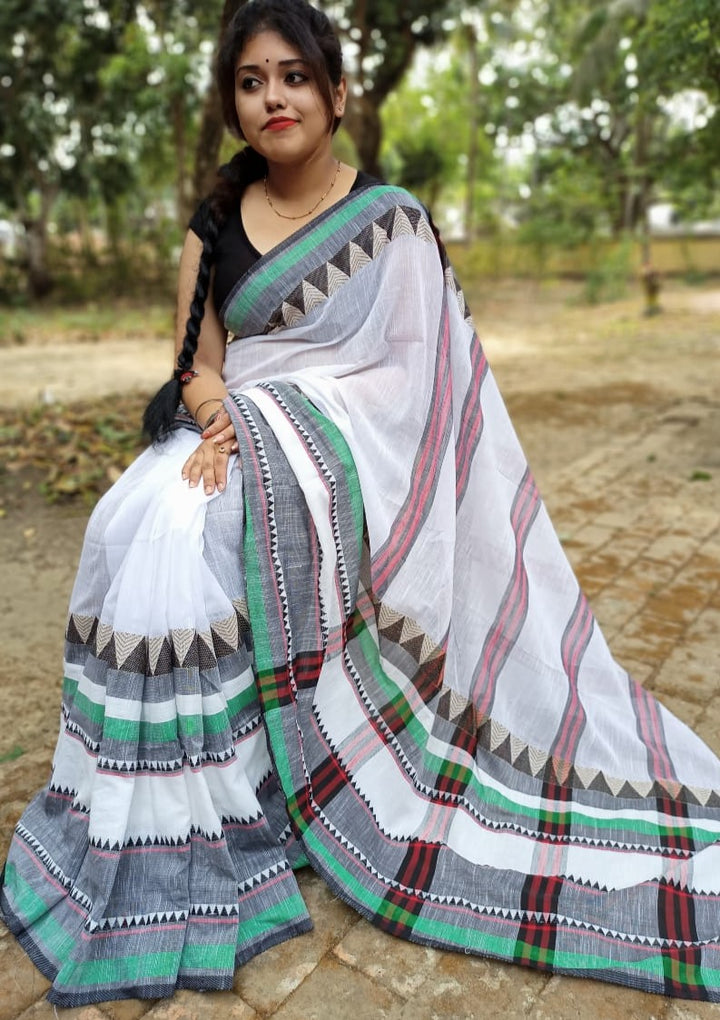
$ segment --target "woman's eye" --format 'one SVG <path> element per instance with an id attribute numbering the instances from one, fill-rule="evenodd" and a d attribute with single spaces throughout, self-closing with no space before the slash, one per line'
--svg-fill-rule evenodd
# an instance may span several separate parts
<path id="1" fill-rule="evenodd" d="M 259 83 L 259 79 L 253 76 L 245 76 L 241 81 L 241 88 L 244 90 L 250 90 L 256 87 Z"/>
<path id="2" fill-rule="evenodd" d="M 308 81 L 308 76 L 299 71 L 290 71 L 286 77 L 286 81 L 288 84 L 295 85 L 302 84 Z"/>

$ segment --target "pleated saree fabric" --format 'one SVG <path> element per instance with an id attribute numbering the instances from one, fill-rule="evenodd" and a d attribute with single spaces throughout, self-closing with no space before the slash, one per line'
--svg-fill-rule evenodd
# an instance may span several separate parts
<path id="1" fill-rule="evenodd" d="M 22 816 L 6 866 L 2 905 L 10 928 L 53 983 L 49 998 L 65 1007 L 125 996 L 156 997 L 180 988 L 230 988 L 235 965 L 311 926 L 293 872 L 308 862 L 340 897 L 381 928 L 414 941 L 689 998 L 720 1000 L 720 761 L 614 661 L 555 535 L 501 400 L 456 281 L 420 204 L 404 190 L 374 185 L 356 191 L 260 260 L 236 285 L 221 312 L 229 334 L 225 372 L 240 449 L 225 493 L 209 497 L 179 481 L 180 466 L 198 439 L 189 427 L 143 455 L 95 508 L 69 612 L 62 725 L 51 780 Z"/>

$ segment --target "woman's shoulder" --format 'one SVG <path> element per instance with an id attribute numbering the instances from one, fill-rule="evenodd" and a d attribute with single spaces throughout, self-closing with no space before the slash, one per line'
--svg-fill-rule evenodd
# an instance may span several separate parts
<path id="1" fill-rule="evenodd" d="M 351 191 L 358 191 L 366 189 L 373 189 L 377 194 L 378 198 L 382 197 L 387 203 L 403 206 L 413 207 L 421 211 L 423 215 L 427 217 L 427 209 L 415 195 L 406 189 L 386 182 L 381 179 L 362 170 L 358 170 L 356 179 Z"/>
<path id="2" fill-rule="evenodd" d="M 369 196 L 369 202 L 363 203 L 365 214 L 383 223 L 389 217 L 394 223 L 399 213 L 401 223 L 409 220 L 413 233 L 425 232 L 428 226 L 437 237 L 429 210 L 413 193 L 399 186 L 387 183 L 360 169 L 355 183 L 348 198 L 365 194 Z M 420 227 L 421 222 L 424 226 Z"/>

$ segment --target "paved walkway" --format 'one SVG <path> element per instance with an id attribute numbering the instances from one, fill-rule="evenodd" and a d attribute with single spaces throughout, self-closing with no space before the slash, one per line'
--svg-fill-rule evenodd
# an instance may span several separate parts
<path id="1" fill-rule="evenodd" d="M 720 671 L 717 664 L 720 605 L 720 405 L 695 400 L 672 403 L 636 431 L 592 452 L 539 481 L 558 531 L 618 660 L 720 753 Z M 238 971 L 233 992 L 214 994 L 181 993 L 163 1003 L 130 1001 L 56 1013 L 88 1020 L 185 1020 L 207 1018 L 295 1020 L 471 1020 L 524 1017 L 551 1020 L 590 1018 L 602 1020 L 690 1020 L 720 1017 L 720 1006 L 673 1001 L 594 981 L 553 977 L 515 967 L 412 946 L 378 932 L 343 905 L 311 874 L 302 875 L 299 883 L 316 925 L 315 931 L 267 952 Z M 0 936 L 0 1020 L 51 1020 L 54 1011 L 43 998 L 47 984 L 4 930 Z M 0 812 L 17 814 L 43 774 L 48 752 L 0 765 Z"/>

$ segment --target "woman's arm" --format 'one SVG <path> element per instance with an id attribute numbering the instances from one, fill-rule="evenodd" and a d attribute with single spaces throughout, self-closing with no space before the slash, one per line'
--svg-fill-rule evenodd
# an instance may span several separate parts
<path id="1" fill-rule="evenodd" d="M 182 477 L 188 480 L 191 487 L 197 486 L 202 477 L 205 493 L 224 490 L 226 484 L 228 457 L 236 448 L 234 429 L 222 402 L 228 392 L 222 377 L 226 343 L 226 334 L 215 310 L 212 294 L 208 293 L 205 302 L 204 311 L 193 368 L 197 375 L 183 386 L 182 399 L 188 410 L 204 429 L 201 443 L 183 466 Z M 193 231 L 188 231 L 181 256 L 178 287 L 176 338 L 176 353 L 181 350 L 194 294 L 203 243 Z"/>

